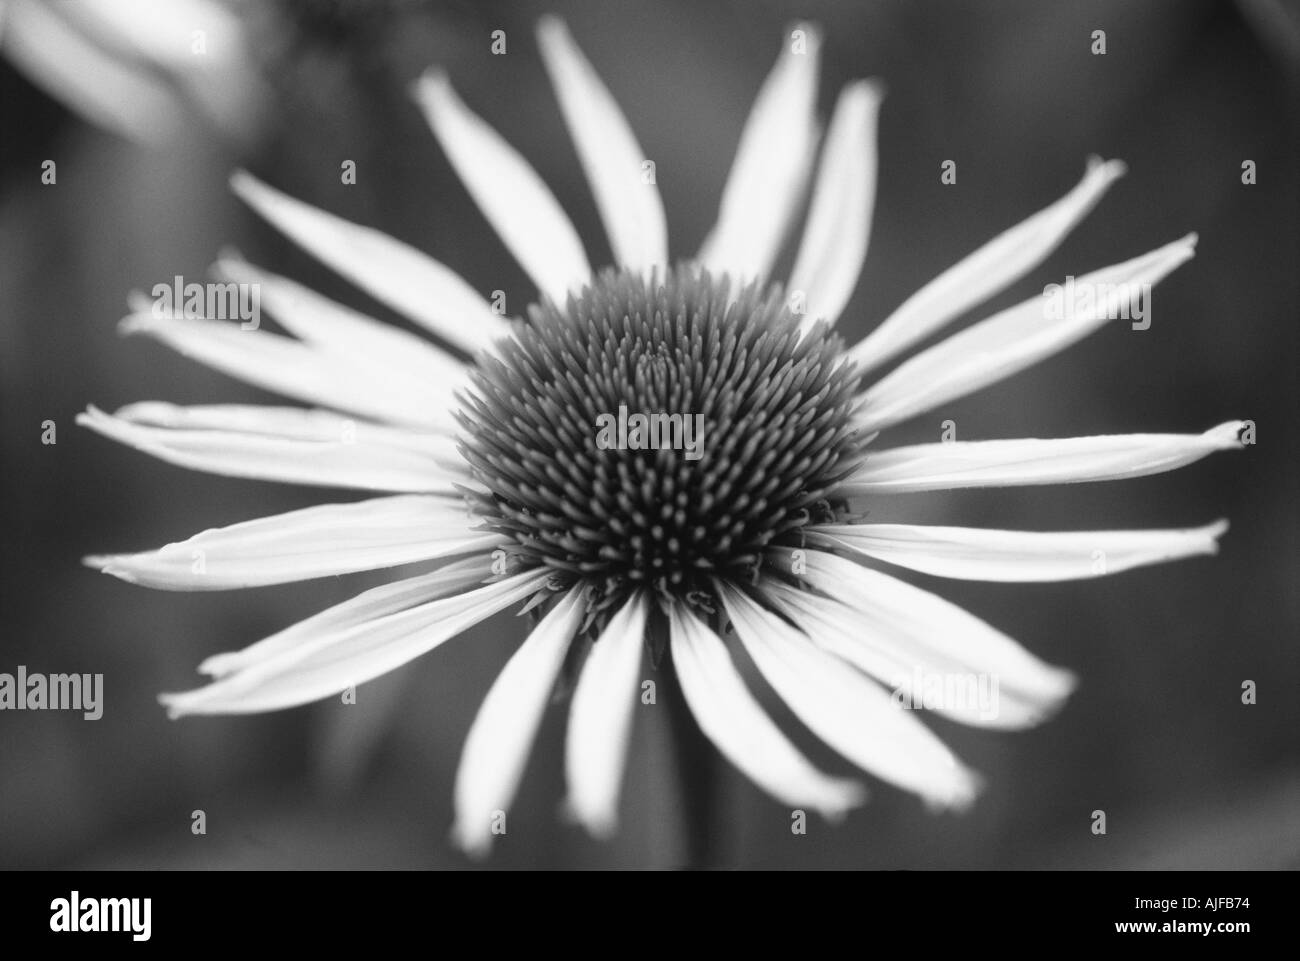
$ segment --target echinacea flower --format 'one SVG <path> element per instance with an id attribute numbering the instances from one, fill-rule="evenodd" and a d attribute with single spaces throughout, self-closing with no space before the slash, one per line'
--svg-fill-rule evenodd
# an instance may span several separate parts
<path id="1" fill-rule="evenodd" d="M 997 678 L 1001 703 L 992 714 L 960 699 L 925 705 L 965 723 L 1012 730 L 1037 724 L 1061 705 L 1076 681 L 968 612 L 865 563 L 878 561 L 940 577 L 1018 582 L 1083 578 L 1215 551 L 1224 522 L 1187 530 L 1033 532 L 862 522 L 865 505 L 890 493 L 1113 480 L 1158 473 L 1240 445 L 1236 421 L 1199 433 L 948 442 L 878 450 L 877 432 L 1016 372 L 1085 337 L 1193 254 L 1193 235 L 1078 279 L 1104 292 L 1094 303 L 1048 320 L 1039 297 L 984 319 L 875 378 L 872 372 L 1038 266 L 1124 170 L 1121 163 L 1094 161 L 1067 196 L 987 243 L 911 297 L 863 341 L 846 350 L 832 326 L 854 288 L 867 247 L 875 186 L 878 86 L 854 82 L 839 95 L 817 158 L 818 30 L 801 24 L 764 85 L 746 125 L 713 231 L 697 256 L 670 263 L 663 206 L 631 128 L 560 21 L 542 20 L 539 44 L 613 248 L 616 264 L 594 272 L 573 226 L 529 164 L 457 97 L 443 73 L 426 73 L 414 96 L 470 194 L 540 290 L 527 320 L 506 320 L 452 270 L 394 239 L 306 205 L 241 172 L 232 187 L 259 214 L 330 267 L 474 362 L 232 257 L 217 264 L 225 280 L 260 285 L 262 304 L 293 337 L 141 309 L 123 323 L 225 372 L 311 407 L 131 405 L 112 416 L 91 408 L 81 423 L 174 464 L 235 476 L 383 492 L 369 500 L 320 506 L 210 530 L 153 552 L 89 558 L 91 565 L 129 581 L 162 589 L 215 591 L 427 562 L 431 571 L 371 590 L 245 648 L 206 659 L 207 686 L 161 698 L 173 715 L 263 712 L 315 701 L 399 667 L 498 612 L 521 604 L 541 618 L 498 676 L 471 727 L 456 776 L 454 837 L 473 853 L 491 845 L 493 817 L 510 806 L 543 714 L 565 665 L 581 659 L 567 730 L 568 808 L 595 835 L 613 830 L 646 638 L 667 635 L 667 660 L 702 731 L 736 767 L 779 802 L 837 817 L 864 799 L 860 782 L 820 771 L 766 714 L 733 660 L 738 646 L 810 731 L 858 767 L 939 807 L 961 808 L 977 792 L 976 778 L 900 699 L 932 677 L 972 674 Z M 597 425 L 620 410 L 702 418 L 700 451 L 597 443 Z M 811 203 L 788 286 L 773 284 L 770 269 L 811 177 Z"/>

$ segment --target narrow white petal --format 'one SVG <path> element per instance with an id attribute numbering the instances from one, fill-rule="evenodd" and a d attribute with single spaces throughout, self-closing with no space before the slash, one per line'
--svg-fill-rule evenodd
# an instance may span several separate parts
<path id="1" fill-rule="evenodd" d="M 1056 710 L 1073 689 L 1077 680 L 1070 672 L 1042 662 L 1004 634 L 959 607 L 928 592 L 845 559 L 816 550 L 806 550 L 800 577 L 826 597 L 767 582 L 764 589 L 819 645 L 854 664 L 897 691 L 919 694 L 925 683 L 966 679 L 996 689 L 993 707 L 977 703 L 948 701 L 934 706 L 936 710 L 964 723 L 1001 728 L 1021 728 L 1036 725 Z"/>
<path id="2" fill-rule="evenodd" d="M 493 549 L 505 541 L 501 536 L 470 530 L 474 522 L 456 501 L 422 495 L 398 495 L 345 504 L 322 505 L 212 529 L 154 551 L 85 558 L 86 564 L 130 582 L 166 590 L 220 590 L 290 582 L 359 571 L 380 569 L 414 562 Z"/>
<path id="3" fill-rule="evenodd" d="M 789 295 L 803 292 L 806 328 L 821 319 L 833 324 L 852 295 L 866 256 L 874 207 L 877 175 L 877 119 L 883 90 L 875 83 L 861 81 L 845 87 L 838 100 L 825 141 L 807 223 L 789 283 Z"/>
<path id="4" fill-rule="evenodd" d="M 711 271 L 729 273 L 735 279 L 749 280 L 767 277 L 795 210 L 801 200 L 817 136 L 815 112 L 821 34 L 812 24 L 800 23 L 786 36 L 784 49 L 765 82 L 747 120 L 722 197 L 718 221 L 696 258 Z"/>
<path id="5" fill-rule="evenodd" d="M 1041 294 L 965 329 L 904 362 L 865 392 L 858 423 L 863 430 L 877 430 L 1004 379 L 1068 347 L 1135 305 L 1144 288 L 1148 288 L 1193 256 L 1196 236 L 1192 234 L 1138 258 L 1079 277 L 1074 283 L 1105 292 L 1090 309 L 1077 310 L 1060 320 L 1047 317 L 1047 299 Z"/>
<path id="6" fill-rule="evenodd" d="M 456 777 L 455 796 L 456 821 L 451 832 L 457 844 L 474 856 L 486 856 L 493 842 L 493 819 L 504 815 L 514 797 L 543 716 L 574 634 L 582 623 L 586 610 L 581 586 L 572 588 L 535 628 L 496 679 L 473 722 L 466 739 Z"/>
<path id="7" fill-rule="evenodd" d="M 204 0 L 79 0 L 58 5 L 76 10 L 83 25 L 101 48 L 138 58 L 141 68 L 160 76 L 165 75 L 178 92 L 186 94 L 185 109 L 193 114 L 196 107 L 227 133 L 246 138 L 259 128 L 268 91 L 246 43 L 245 19 L 226 4 Z M 196 50 L 196 41 L 202 40 L 202 50 Z"/>
<path id="8" fill-rule="evenodd" d="M 508 248 L 543 293 L 562 306 L 568 292 L 590 281 L 591 269 L 577 233 L 553 194 L 525 159 L 494 130 L 464 105 L 441 70 L 429 70 L 414 84 L 413 95 L 454 168 L 479 207 Z"/>
<path id="9" fill-rule="evenodd" d="M 469 367 L 459 359 L 424 339 L 351 309 L 286 278 L 262 270 L 235 256 L 226 256 L 217 262 L 215 272 L 227 282 L 247 285 L 257 289 L 261 306 L 267 309 L 278 323 L 299 339 L 357 363 L 367 363 L 386 370 L 447 385 L 447 398 L 451 402 L 453 389 L 466 382 Z"/>
<path id="10" fill-rule="evenodd" d="M 1035 532 L 898 524 L 824 525 L 805 527 L 809 543 L 824 547 L 845 549 L 934 576 L 985 581 L 1042 582 L 1089 578 L 1218 551 L 1218 538 L 1228 529 L 1227 521 L 1190 529 Z"/>
<path id="11" fill-rule="evenodd" d="M 866 799 L 863 787 L 855 781 L 831 777 L 818 770 L 781 732 L 744 684 L 722 640 L 693 614 L 675 605 L 670 610 L 672 661 L 686 700 L 701 729 L 725 757 L 756 784 L 779 801 L 795 808 L 813 808 L 829 819 L 837 819 Z"/>
<path id="12" fill-rule="evenodd" d="M 770 685 L 810 730 L 854 764 L 897 786 L 920 795 L 930 805 L 941 808 L 964 808 L 974 799 L 979 781 L 916 716 L 900 708 L 888 692 L 839 658 L 816 646 L 807 636 L 733 588 L 718 585 L 725 606 L 740 639 Z"/>
<path id="13" fill-rule="evenodd" d="M 990 241 L 917 291 L 849 352 L 862 371 L 872 370 L 1016 281 L 1045 260 L 1077 224 L 1091 211 L 1112 184 L 1127 171 L 1123 163 L 1115 160 L 1105 162 L 1093 156 L 1080 183 L 1066 196 Z"/>
<path id="14" fill-rule="evenodd" d="M 221 321 L 162 316 L 146 311 L 130 314 L 118 327 L 123 334 L 143 334 L 157 339 L 187 357 L 250 384 L 295 399 L 385 421 L 427 428 L 447 427 L 452 418 L 445 392 L 441 386 L 395 375 L 382 379 L 376 370 L 324 352 L 313 346 L 262 330 L 242 329 L 238 324 Z"/>
<path id="15" fill-rule="evenodd" d="M 73 4 L 67 4 L 91 33 L 97 34 L 106 47 L 130 50 L 158 66 L 178 72 L 194 72 L 211 68 L 207 61 L 227 61 L 239 50 L 241 29 L 239 18 L 222 4 L 203 0 L 78 0 Z M 194 48 L 194 32 L 203 31 L 204 54 L 196 54 Z"/>
<path id="16" fill-rule="evenodd" d="M 321 639 L 453 594 L 484 585 L 492 575 L 492 556 L 484 553 L 445 565 L 432 572 L 384 584 L 327 609 L 240 650 L 211 655 L 199 665 L 198 672 L 216 678 L 224 677 L 287 651 L 318 643 Z"/>
<path id="17" fill-rule="evenodd" d="M 181 104 L 165 80 L 145 64 L 107 49 L 70 23 L 63 13 L 79 13 L 79 4 L 51 4 L 37 0 L 10 0 L 0 11 L 0 52 L 26 77 L 87 120 L 143 143 L 159 143 L 181 127 L 184 116 Z"/>
<path id="18" fill-rule="evenodd" d="M 461 475 L 441 469 L 429 454 L 416 449 L 346 439 L 346 434 L 327 440 L 284 439 L 263 434 L 210 430 L 185 430 L 143 426 L 92 407 L 75 419 L 77 423 L 110 438 L 181 467 L 224 475 L 308 485 L 394 492 L 429 493 L 458 496 L 456 485 L 462 481 Z"/>
<path id="19" fill-rule="evenodd" d="M 545 587 L 547 572 L 530 572 L 445 598 L 440 586 L 429 592 L 439 598 L 375 617 L 344 616 L 339 624 L 290 629 L 291 637 L 270 638 L 230 657 L 239 659 L 238 666 L 205 687 L 186 692 L 159 696 L 173 718 L 189 714 L 234 714 L 264 712 L 300 705 L 337 693 L 395 669 L 447 641 L 481 621 Z"/>
<path id="20" fill-rule="evenodd" d="M 1200 434 L 1153 434 L 1103 435 L 1073 438 L 960 441 L 914 445 L 869 453 L 862 467 L 844 482 L 839 491 L 848 496 L 918 492 L 959 488 L 1077 483 L 1135 478 L 1171 470 L 1190 464 L 1215 452 L 1243 448 L 1237 437 L 1245 422 L 1231 420 Z"/>
<path id="21" fill-rule="evenodd" d="M 619 797 L 639 688 L 637 684 L 649 602 L 640 593 L 627 602 L 610 621 L 593 646 L 584 665 L 573 698 L 568 722 L 566 743 L 567 809 L 595 837 L 609 837 L 616 829 Z"/>
<path id="22" fill-rule="evenodd" d="M 539 46 L 569 130 L 595 198 L 617 263 L 642 273 L 668 264 L 667 225 L 663 206 L 655 181 L 646 182 L 643 166 L 647 159 L 622 111 L 560 19 L 547 14 L 538 23 Z"/>
<path id="23" fill-rule="evenodd" d="M 158 401 L 134 402 L 119 409 L 114 416 L 134 424 L 179 430 L 212 430 L 263 435 L 274 438 L 305 441 L 355 440 L 360 443 L 390 446 L 426 453 L 448 469 L 453 461 L 463 462 L 456 450 L 455 440 L 450 434 L 387 426 L 325 410 L 281 406 L 226 404 L 184 406 Z"/>
<path id="24" fill-rule="evenodd" d="M 488 348 L 495 339 L 509 334 L 509 326 L 467 282 L 449 268 L 412 247 L 377 230 L 355 224 L 293 198 L 265 184 L 243 170 L 231 176 L 231 188 L 260 215 L 313 256 L 381 302 L 408 317 L 445 340 L 471 353 Z"/>

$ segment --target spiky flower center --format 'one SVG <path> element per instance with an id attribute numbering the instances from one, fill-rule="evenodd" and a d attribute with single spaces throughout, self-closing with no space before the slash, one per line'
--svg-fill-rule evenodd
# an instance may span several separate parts
<path id="1" fill-rule="evenodd" d="M 530 320 L 479 369 L 461 412 L 462 452 L 488 493 L 472 494 L 473 507 L 487 529 L 509 536 L 514 569 L 550 567 L 556 587 L 583 581 L 592 613 L 601 616 L 639 587 L 711 611 L 714 579 L 748 584 L 758 576 L 767 547 L 783 544 L 799 547 L 801 526 L 842 516 L 847 508 L 834 498 L 834 488 L 860 461 L 861 443 L 849 420 L 857 378 L 842 358 L 841 342 L 821 323 L 801 336 L 800 319 L 786 307 L 779 288 L 745 287 L 734 293 L 728 280 L 683 265 L 652 284 L 629 272 L 604 272 L 562 308 L 547 301 L 529 308 Z"/>

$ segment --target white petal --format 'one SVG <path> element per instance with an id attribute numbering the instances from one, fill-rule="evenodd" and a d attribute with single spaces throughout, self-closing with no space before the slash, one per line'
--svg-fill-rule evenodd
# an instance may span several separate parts
<path id="1" fill-rule="evenodd" d="M 808 637 L 731 587 L 719 584 L 722 599 L 739 637 L 766 680 L 811 731 L 859 767 L 899 787 L 918 794 L 934 807 L 967 807 L 977 792 L 977 779 L 917 717 L 900 708 L 887 691 L 838 658 L 817 647 Z"/>
<path id="2" fill-rule="evenodd" d="M 1125 530 L 1065 532 L 1034 532 L 897 524 L 825 525 L 805 527 L 809 543 L 824 547 L 845 549 L 935 576 L 985 581 L 1042 582 L 1089 578 L 1218 551 L 1217 539 L 1228 529 L 1226 520 L 1199 528 L 1171 530 Z"/>
<path id="3" fill-rule="evenodd" d="M 1193 256 L 1196 236 L 1190 235 L 1142 256 L 1077 278 L 1075 283 L 1107 292 L 1092 309 L 1078 310 L 1063 319 L 1048 319 L 1045 296 L 1039 295 L 965 329 L 903 363 L 865 392 L 859 423 L 863 430 L 880 429 L 1011 376 L 1083 338 L 1135 304 L 1144 286 L 1154 284 Z"/>
<path id="4" fill-rule="evenodd" d="M 143 426 L 91 407 L 76 418 L 77 424 L 178 466 L 229 476 L 311 485 L 397 492 L 432 493 L 455 496 L 462 476 L 441 469 L 429 455 L 417 449 L 357 441 L 342 435 L 329 440 L 289 440 L 261 434 L 211 430 L 182 430 Z"/>
<path id="5" fill-rule="evenodd" d="M 1113 182 L 1126 172 L 1124 163 L 1092 157 L 1081 182 L 1066 196 L 990 241 L 917 291 L 849 352 L 862 371 L 873 369 L 1016 281 L 1038 265 L 1057 248 L 1063 239 L 1093 208 Z"/>
<path id="6" fill-rule="evenodd" d="M 399 667 L 516 602 L 543 588 L 548 574 L 534 571 L 472 590 L 372 618 L 345 617 L 340 624 L 318 629 L 293 630 L 289 640 L 270 638 L 231 657 L 244 657 L 240 667 L 201 689 L 159 696 L 173 718 L 188 714 L 237 714 L 279 710 L 330 696 Z M 435 589 L 429 593 L 437 597 L 442 591 Z"/>
<path id="7" fill-rule="evenodd" d="M 374 229 L 355 224 L 297 200 L 265 184 L 242 170 L 231 176 L 231 188 L 260 215 L 313 256 L 381 302 L 417 322 L 441 338 L 471 353 L 488 348 L 494 340 L 510 333 L 509 326 L 467 282 L 449 268 L 408 245 Z"/>
<path id="8" fill-rule="evenodd" d="M 217 590 L 284 583 L 494 549 L 505 541 L 501 536 L 470 530 L 473 521 L 456 501 L 419 495 L 398 495 L 345 504 L 322 505 L 212 529 L 154 551 L 85 558 L 86 564 L 130 582 L 167 590 Z"/>
<path id="9" fill-rule="evenodd" d="M 134 402 L 119 409 L 114 416 L 134 424 L 179 430 L 211 430 L 255 434 L 290 440 L 336 441 L 351 438 L 360 443 L 390 446 L 427 453 L 449 470 L 456 461 L 464 463 L 457 452 L 454 438 L 447 434 L 387 426 L 319 409 L 280 406 L 225 404 L 185 406 L 156 401 Z"/>
<path id="10" fill-rule="evenodd" d="M 538 21 L 538 44 L 557 95 L 566 123 L 593 192 L 617 263 L 642 273 L 668 264 L 667 225 L 663 206 L 655 181 L 645 182 L 643 166 L 647 159 L 622 111 L 560 19 L 547 14 Z"/>
<path id="11" fill-rule="evenodd" d="M 452 400 L 452 391 L 466 382 L 470 367 L 457 358 L 422 338 L 353 310 L 288 279 L 262 270 L 236 256 L 226 256 L 217 262 L 215 272 L 226 281 L 256 287 L 261 305 L 268 309 L 278 323 L 299 339 L 355 362 L 368 363 L 387 371 L 400 371 L 404 376 L 424 379 L 446 385 L 448 401 Z"/>
<path id="12" fill-rule="evenodd" d="M 430 428 L 447 427 L 452 420 L 445 391 L 436 385 L 398 376 L 380 377 L 375 370 L 286 337 L 221 321 L 162 316 L 146 311 L 131 314 L 118 325 L 122 334 L 145 334 L 163 342 L 185 356 L 245 382 L 288 397 L 394 423 Z"/>
<path id="13" fill-rule="evenodd" d="M 51 4 L 34 0 L 11 0 L 0 11 L 0 52 L 25 76 L 86 119 L 146 144 L 162 142 L 182 125 L 184 114 L 176 96 L 164 79 L 140 63 L 105 48 L 70 23 L 61 13 L 80 13 L 78 4 Z"/>
<path id="14" fill-rule="evenodd" d="M 479 710 L 467 736 L 456 777 L 455 798 L 456 821 L 451 832 L 457 844 L 474 856 L 485 856 L 492 844 L 494 817 L 503 816 L 513 800 L 544 713 L 571 642 L 587 612 L 580 585 L 571 589 L 536 627 L 500 673 Z"/>
<path id="15" fill-rule="evenodd" d="M 877 173 L 877 118 L 883 90 L 875 83 L 861 81 L 845 87 L 838 100 L 826 138 L 807 223 L 789 283 L 789 294 L 804 293 L 805 329 L 820 319 L 833 324 L 853 294 L 866 256 L 874 207 Z"/>
<path id="16" fill-rule="evenodd" d="M 203 0 L 77 0 L 76 4 L 69 4 L 91 32 L 99 34 L 105 46 L 130 49 L 159 66 L 179 72 L 199 70 L 207 59 L 223 60 L 229 58 L 240 46 L 240 23 L 237 17 L 220 4 Z M 195 54 L 194 33 L 197 29 L 203 32 L 204 54 Z"/>
<path id="17" fill-rule="evenodd" d="M 694 615 L 674 604 L 670 609 L 670 627 L 673 664 L 687 702 L 702 731 L 731 763 L 770 795 L 793 808 L 813 808 L 829 819 L 837 819 L 866 799 L 863 787 L 854 781 L 831 777 L 818 770 L 784 735 L 745 686 L 721 639 Z"/>
<path id="18" fill-rule="evenodd" d="M 584 665 L 573 698 L 568 723 L 566 744 L 567 810 L 596 837 L 608 837 L 615 833 L 618 803 L 639 689 L 637 683 L 649 604 L 641 593 L 627 602 L 610 621 L 593 646 Z"/>
<path id="19" fill-rule="evenodd" d="M 251 133 L 267 93 L 247 51 L 241 19 L 225 5 L 207 0 L 81 0 L 57 5 L 81 26 L 97 47 L 134 62 L 140 71 L 166 77 L 227 132 L 242 134 Z M 93 72 L 83 75 L 88 86 L 97 85 Z M 148 105 L 137 103 L 128 106 L 142 113 Z M 195 42 L 201 34 L 203 50 L 196 52 Z M 85 68 L 84 61 L 72 61 L 79 68 Z M 187 102 L 184 109 L 194 112 Z"/>
<path id="20" fill-rule="evenodd" d="M 1238 435 L 1245 422 L 1232 420 L 1200 434 L 1153 434 L 1103 435 L 1073 438 L 960 441 L 914 445 L 869 453 L 862 467 L 838 489 L 847 497 L 886 493 L 905 493 L 960 488 L 1074 483 L 1135 478 L 1183 467 L 1215 452 L 1242 448 Z"/>
<path id="21" fill-rule="evenodd" d="M 816 550 L 804 551 L 805 569 L 797 575 L 827 596 L 818 596 L 781 585 L 763 588 L 818 644 L 861 668 L 897 691 L 912 691 L 919 680 L 968 678 L 997 688 L 996 706 L 991 711 L 976 703 L 947 702 L 936 706 L 938 711 L 965 723 L 1002 728 L 1022 728 L 1038 724 L 1057 709 L 1077 683 L 1072 673 L 1042 662 L 1004 634 L 960 608 L 928 592 L 845 559 Z"/>
<path id="22" fill-rule="evenodd" d="M 198 666 L 198 672 L 216 678 L 224 677 L 287 651 L 321 643 L 321 639 L 337 635 L 359 626 L 471 588 L 481 587 L 492 575 L 492 555 L 482 554 L 447 564 L 432 572 L 384 584 L 327 609 L 238 651 L 220 653 L 208 657 Z"/>
<path id="23" fill-rule="evenodd" d="M 749 280 L 767 277 L 793 214 L 802 196 L 816 140 L 815 109 L 821 32 L 807 23 L 797 25 L 794 30 L 802 33 L 802 52 L 797 52 L 793 32 L 786 38 L 785 47 L 764 84 L 746 122 L 722 198 L 718 222 L 700 250 L 697 260 L 712 271 L 729 273 L 735 279 Z"/>
<path id="24" fill-rule="evenodd" d="M 416 83 L 412 92 L 440 144 L 475 202 L 540 291 L 562 306 L 570 289 L 577 289 L 589 281 L 592 273 L 579 237 L 553 194 L 523 157 L 494 130 L 464 105 L 441 70 L 428 70 Z"/>

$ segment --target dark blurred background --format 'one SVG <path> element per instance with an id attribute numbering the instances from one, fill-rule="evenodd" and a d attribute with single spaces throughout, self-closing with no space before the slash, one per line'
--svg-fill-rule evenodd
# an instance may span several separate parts
<path id="1" fill-rule="evenodd" d="M 535 47 L 534 22 L 546 10 L 560 13 L 623 107 L 657 171 L 675 256 L 693 254 L 709 229 L 745 116 L 793 17 L 812 17 L 827 29 L 820 101 L 827 115 L 841 85 L 858 76 L 884 80 L 879 189 L 868 266 L 839 326 L 852 342 L 940 270 L 1074 186 L 1090 153 L 1125 159 L 1131 170 L 1046 264 L 972 317 L 1038 293 L 1045 284 L 1139 254 L 1196 229 L 1198 256 L 1158 287 L 1149 331 L 1117 323 L 1034 369 L 892 432 L 891 444 L 937 439 L 945 418 L 963 439 L 1150 431 L 1196 432 L 1238 416 L 1258 423 L 1258 445 L 1171 473 L 1124 483 L 902 498 L 880 505 L 880 517 L 1032 529 L 1178 527 L 1231 518 L 1220 555 L 1086 582 L 1025 586 L 916 579 L 1004 629 L 1046 660 L 1077 670 L 1082 685 L 1059 717 L 1030 733 L 1002 734 L 931 722 L 989 786 L 970 814 L 931 816 L 916 799 L 876 783 L 872 801 L 837 829 L 814 820 L 806 837 L 791 835 L 789 812 L 725 769 L 718 864 L 751 867 L 1300 867 L 1300 710 L 1297 706 L 1297 325 L 1300 321 L 1296 10 L 1265 0 L 1090 0 L 1086 2 L 656 2 L 448 3 L 282 0 L 243 10 L 250 68 L 265 83 L 244 123 L 213 123 L 194 111 L 163 143 L 142 145 L 91 124 L 0 61 L 3 145 L 0 167 L 0 671 L 103 672 L 107 694 L 101 721 L 59 712 L 0 713 L 0 867 L 454 867 L 469 864 L 446 843 L 455 763 L 474 711 L 520 636 L 518 622 L 502 616 L 359 692 L 355 707 L 329 701 L 273 715 L 167 721 L 155 694 L 194 686 L 202 657 L 249 643 L 388 576 L 364 575 L 235 593 L 151 593 L 81 567 L 84 553 L 153 548 L 203 529 L 349 495 L 219 478 L 171 467 L 76 428 L 72 418 L 90 402 L 110 410 L 131 401 L 260 402 L 274 399 L 115 330 L 129 292 L 179 275 L 199 279 L 222 246 L 395 321 L 254 219 L 226 190 L 228 172 L 242 165 L 295 196 L 418 245 L 521 312 L 533 288 L 470 202 L 405 91 L 426 65 L 445 65 L 462 96 L 533 163 L 574 219 L 595 264 L 610 252 Z M 667 784 L 653 708 L 639 717 L 619 839 L 600 845 L 558 820 L 564 710 L 549 715 L 492 866 L 665 866 L 681 862 L 681 802 Z M 943 160 L 957 160 L 958 184 L 939 184 Z M 357 185 L 340 184 L 340 163 L 357 161 Z M 490 54 L 492 30 L 506 31 L 508 54 Z M 43 160 L 57 160 L 57 185 L 40 183 Z M 191 834 L 191 811 L 206 811 L 207 835 Z M 42 421 L 57 422 L 57 445 L 41 444 Z M 1090 833 L 1095 809 L 1107 812 L 1107 835 Z M 1240 703 L 1246 679 L 1258 683 L 1258 704 Z M 1240 182 L 1245 159 L 1256 161 L 1258 183 Z M 1106 55 L 1089 52 L 1097 29 L 1106 31 Z"/>

